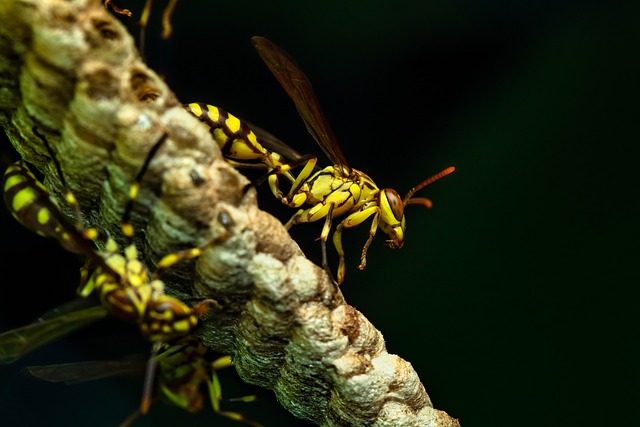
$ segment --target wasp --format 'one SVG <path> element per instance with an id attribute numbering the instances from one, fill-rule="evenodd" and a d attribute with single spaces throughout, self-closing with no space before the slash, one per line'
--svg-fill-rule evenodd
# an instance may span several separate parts
<path id="1" fill-rule="evenodd" d="M 88 262 L 81 270 L 81 283 L 77 294 L 85 298 L 94 293 L 98 293 L 103 306 L 114 315 L 122 319 L 137 323 L 143 335 L 153 343 L 141 406 L 141 413 L 147 413 L 149 406 L 155 360 L 155 354 L 165 342 L 191 333 L 197 327 L 199 315 L 209 307 L 210 301 L 204 301 L 193 308 L 164 292 L 164 284 L 159 278 L 161 273 L 182 260 L 197 258 L 204 249 L 227 238 L 214 239 L 203 246 L 167 255 L 160 260 L 152 276 L 138 258 L 137 249 L 133 242 L 134 228 L 128 221 L 139 190 L 140 183 L 153 156 L 167 137 L 166 133 L 151 149 L 131 188 L 121 226 L 122 232 L 129 243 L 122 252 L 114 240 L 107 236 L 104 252 L 96 250 L 96 242 L 103 237 L 95 228 L 84 229 L 78 203 L 71 191 L 66 191 L 64 199 L 76 213 L 76 224 L 72 225 L 66 219 L 44 185 L 40 183 L 22 159 L 9 167 L 5 173 L 3 186 L 5 203 L 16 220 L 39 234 L 57 239 L 64 248 L 72 252 L 87 255 Z M 21 333 L 8 334 L 5 341 L 0 340 L 0 358 L 10 361 L 23 352 Z M 52 159 L 61 182 L 66 187 L 61 168 L 45 138 L 34 128 L 34 134 L 42 139 Z M 67 326 L 81 324 L 86 316 L 80 314 L 71 317 Z M 219 218 L 223 225 L 229 225 L 232 219 L 225 213 L 221 213 Z M 95 266 L 93 272 L 89 273 L 89 265 Z"/>
<path id="2" fill-rule="evenodd" d="M 221 416 L 256 427 L 261 427 L 261 424 L 249 419 L 241 413 L 222 409 L 223 396 L 218 371 L 233 366 L 231 356 L 224 356 L 213 359 L 209 348 L 193 336 L 186 336 L 162 345 L 154 358 L 156 384 L 154 396 L 168 404 L 192 413 L 200 412 L 204 408 L 205 402 L 204 387 L 208 391 L 210 404 L 215 413 Z M 102 360 L 38 366 L 26 366 L 26 371 L 34 377 L 51 382 L 63 382 L 68 385 L 76 384 L 108 377 L 141 374 L 145 372 L 145 360 L 134 355 L 115 360 Z M 141 410 L 136 410 L 121 426 L 129 426 L 139 417 Z M 232 401 L 250 402 L 256 400 L 255 394 L 225 400 Z"/>
<path id="3" fill-rule="evenodd" d="M 201 104 L 188 104 L 185 108 L 209 126 L 211 132 L 227 158 L 241 165 L 257 160 L 270 171 L 256 183 L 268 179 L 271 190 L 278 200 L 290 207 L 299 209 L 285 225 L 288 230 L 296 224 L 325 220 L 320 237 L 322 243 L 323 265 L 331 277 L 333 277 L 327 261 L 326 246 L 334 218 L 344 217 L 337 225 L 333 234 L 333 242 L 339 257 L 337 284 L 343 283 L 345 275 L 345 256 L 342 244 L 342 234 L 344 230 L 361 224 L 368 219 L 372 219 L 368 238 L 365 243 L 361 255 L 359 269 L 364 269 L 366 265 L 366 253 L 379 227 L 388 237 L 386 244 L 392 248 L 402 248 L 405 237 L 405 206 L 415 204 L 431 208 L 433 203 L 428 199 L 414 196 L 417 191 L 453 172 L 456 168 L 450 167 L 426 179 L 411 189 L 402 197 L 392 188 L 379 188 L 369 176 L 357 169 L 350 167 L 324 115 L 308 78 L 285 51 L 267 39 L 256 36 L 251 39 L 259 55 L 292 100 L 308 131 L 320 146 L 333 164 L 317 171 L 317 157 L 310 155 L 302 156 L 288 163 L 284 160 L 284 156 L 266 148 L 247 124 L 218 108 Z M 288 192 L 281 191 L 277 177 L 283 175 L 289 179 L 291 186 Z M 299 167 L 303 167 L 296 177 L 291 175 L 291 170 Z M 302 208 L 306 204 L 311 207 Z"/>

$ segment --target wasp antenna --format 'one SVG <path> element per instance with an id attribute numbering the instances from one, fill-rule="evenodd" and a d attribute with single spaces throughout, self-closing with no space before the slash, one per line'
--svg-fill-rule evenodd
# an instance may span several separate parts
<path id="1" fill-rule="evenodd" d="M 438 180 L 450 174 L 455 171 L 455 167 L 451 166 L 436 174 L 428 178 L 413 188 L 407 193 L 403 199 L 403 203 L 406 204 L 416 192 Z"/>

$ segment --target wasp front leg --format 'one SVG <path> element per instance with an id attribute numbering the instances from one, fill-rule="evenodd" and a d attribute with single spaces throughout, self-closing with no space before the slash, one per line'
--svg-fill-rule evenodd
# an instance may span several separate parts
<path id="1" fill-rule="evenodd" d="M 373 206 L 361 209 L 351 214 L 338 224 L 334 233 L 333 238 L 334 245 L 339 256 L 338 279 L 338 285 L 343 282 L 345 274 L 345 260 L 344 251 L 342 245 L 342 232 L 343 228 L 348 228 L 356 226 L 360 224 L 372 215 L 374 215 L 372 223 L 369 232 L 369 236 L 363 248 L 361 259 L 361 264 L 357 267 L 362 270 L 366 267 L 366 253 L 377 231 L 380 214 L 380 208 L 377 206 Z"/>

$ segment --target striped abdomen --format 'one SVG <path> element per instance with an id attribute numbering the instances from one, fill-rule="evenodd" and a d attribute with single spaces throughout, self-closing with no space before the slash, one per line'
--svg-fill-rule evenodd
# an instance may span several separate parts
<path id="1" fill-rule="evenodd" d="M 21 160 L 9 166 L 4 175 L 3 191 L 5 203 L 14 218 L 26 227 L 39 234 L 57 239 L 64 248 L 71 252 L 78 253 L 85 253 L 87 245 L 93 244 L 89 241 L 76 230 L 75 226 L 70 225 L 63 216 L 47 189 L 36 178 L 23 160 Z"/>
<path id="2" fill-rule="evenodd" d="M 226 159 L 235 166 L 242 167 L 251 167 L 261 163 L 270 170 L 284 163 L 282 156 L 267 149 L 260 144 L 256 135 L 246 123 L 224 110 L 214 106 L 202 103 L 183 104 L 183 108 L 208 126 L 210 132 L 217 143 Z"/>

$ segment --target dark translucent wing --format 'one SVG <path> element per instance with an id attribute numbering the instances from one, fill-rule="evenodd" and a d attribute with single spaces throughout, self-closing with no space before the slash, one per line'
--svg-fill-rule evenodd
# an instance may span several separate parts
<path id="1" fill-rule="evenodd" d="M 18 328 L 0 334 L 0 364 L 6 364 L 11 363 L 28 353 L 50 342 L 58 339 L 107 315 L 107 310 L 101 305 L 61 314 L 59 316 L 40 321 Z"/>
<path id="2" fill-rule="evenodd" d="M 141 375 L 145 372 L 146 358 L 142 355 L 136 355 L 117 360 L 104 360 L 37 366 L 29 366 L 24 368 L 25 372 L 34 377 L 43 380 L 51 382 L 63 382 L 68 385 L 71 385 L 115 376 L 136 375 Z"/>
<path id="3" fill-rule="evenodd" d="M 95 300 L 85 298 L 77 297 L 56 307 L 55 307 L 40 315 L 33 321 L 33 323 L 46 321 L 76 312 L 95 307 L 97 304 Z"/>
<path id="4" fill-rule="evenodd" d="M 270 150 L 281 155 L 289 162 L 296 160 L 302 157 L 301 154 L 271 133 L 256 125 L 250 122 L 243 120 L 256 135 L 261 145 Z"/>
<path id="5" fill-rule="evenodd" d="M 283 50 L 265 38 L 256 36 L 252 38 L 255 48 L 262 59 L 293 101 L 308 130 L 332 162 L 337 165 L 350 169 L 344 155 L 341 150 L 318 102 L 310 82 L 291 57 Z"/>

